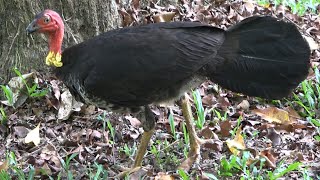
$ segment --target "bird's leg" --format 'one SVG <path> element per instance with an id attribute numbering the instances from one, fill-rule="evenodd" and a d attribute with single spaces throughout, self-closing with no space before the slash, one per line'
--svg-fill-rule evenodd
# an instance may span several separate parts
<path id="1" fill-rule="evenodd" d="M 142 135 L 138 149 L 135 159 L 134 164 L 131 168 L 119 174 L 117 177 L 124 177 L 124 176 L 132 173 L 140 169 L 141 167 L 143 158 L 145 154 L 150 140 L 154 132 L 155 124 L 155 117 L 153 113 L 149 107 L 145 105 L 144 110 L 144 117 L 141 118 L 141 122 L 144 130 L 144 132 Z"/>
<path id="2" fill-rule="evenodd" d="M 206 140 L 203 140 L 198 137 L 195 130 L 193 118 L 191 108 L 191 106 L 188 98 L 187 95 L 184 95 L 181 99 L 182 112 L 185 119 L 187 129 L 189 133 L 190 147 L 190 151 L 189 151 L 187 159 L 186 159 L 182 162 L 178 168 L 178 169 L 182 169 L 188 171 L 191 167 L 194 162 L 199 160 L 200 158 L 200 146 L 206 142 Z"/>
<path id="3" fill-rule="evenodd" d="M 149 131 L 146 131 L 144 132 L 140 141 L 140 144 L 138 149 L 137 154 L 135 158 L 135 162 L 134 163 L 133 168 L 138 167 L 140 167 L 142 165 L 142 161 L 145 154 L 150 140 L 154 132 L 154 129 L 153 129 Z"/>
<path id="4" fill-rule="evenodd" d="M 142 125 L 144 130 L 138 150 L 133 167 L 140 167 L 142 163 L 142 161 L 147 149 L 147 147 L 152 136 L 154 132 L 155 122 L 155 118 L 153 113 L 149 107 L 147 106 L 145 106 L 144 110 L 145 116 L 146 117 L 142 118 Z"/>

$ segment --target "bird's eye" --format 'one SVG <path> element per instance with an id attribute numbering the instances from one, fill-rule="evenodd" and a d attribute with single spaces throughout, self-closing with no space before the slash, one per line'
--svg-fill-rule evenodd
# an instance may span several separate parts
<path id="1" fill-rule="evenodd" d="M 46 23 L 46 24 L 50 22 L 50 17 L 46 16 L 43 18 L 44 23 Z"/>

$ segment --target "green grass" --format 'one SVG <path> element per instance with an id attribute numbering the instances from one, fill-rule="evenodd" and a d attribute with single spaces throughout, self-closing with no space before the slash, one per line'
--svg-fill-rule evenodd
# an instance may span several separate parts
<path id="1" fill-rule="evenodd" d="M 93 167 L 90 166 L 90 164 L 87 170 L 88 172 L 87 174 L 90 180 L 94 180 L 107 179 L 108 177 L 108 172 L 104 169 L 102 165 L 95 162 Z"/>
<path id="2" fill-rule="evenodd" d="M 185 122 L 184 123 L 183 121 L 182 126 L 184 141 L 184 146 L 183 150 L 184 158 L 187 158 L 188 156 L 188 154 L 189 146 L 186 145 L 188 145 L 190 141 L 189 136 L 189 134 L 187 130 Z"/>
<path id="3" fill-rule="evenodd" d="M 42 89 L 38 86 L 40 85 L 34 82 L 30 84 L 32 85 L 31 86 L 23 76 L 21 72 L 16 68 L 13 68 L 13 70 L 21 79 L 27 90 L 27 95 L 32 98 L 37 98 L 45 96 L 48 92 L 48 90 L 46 89 Z M 3 93 L 4 98 L 6 98 L 8 105 L 14 107 L 14 93 L 11 88 L 7 85 L 0 85 L 1 89 L 1 90 Z M 19 89 L 19 91 L 24 91 L 24 89 Z"/>
<path id="4" fill-rule="evenodd" d="M 7 123 L 8 118 L 4 109 L 2 108 L 4 107 L 0 107 L 0 124 L 3 125 Z"/>
<path id="5" fill-rule="evenodd" d="M 178 170 L 177 171 L 179 175 L 182 180 L 190 180 L 189 174 L 183 170 L 180 169 Z"/>
<path id="6" fill-rule="evenodd" d="M 252 180 L 256 179 L 259 180 L 267 179 L 274 180 L 278 179 L 293 171 L 297 173 L 302 174 L 303 179 L 308 180 L 312 179 L 309 175 L 306 169 L 301 168 L 302 163 L 298 162 L 294 162 L 290 164 L 285 164 L 282 160 L 273 171 L 265 167 L 266 160 L 263 157 L 248 165 L 248 161 L 252 156 L 250 152 L 244 151 L 241 157 L 231 155 L 228 159 L 225 157 L 221 159 L 221 163 L 217 169 L 217 176 L 209 173 L 206 174 L 207 177 L 211 179 L 220 179 L 226 177 L 233 177 L 237 174 L 241 179 Z M 320 122 L 315 112 L 320 108 L 319 102 L 320 100 L 320 88 L 319 84 L 320 80 L 320 75 L 319 71 L 316 67 L 315 70 L 316 78 L 313 80 L 305 80 L 301 85 L 300 94 L 294 94 L 295 101 L 292 101 L 297 105 L 305 109 L 304 117 L 309 118 L 310 123 L 311 123 L 318 128 L 318 135 L 315 139 L 319 138 L 319 134 Z M 194 91 L 193 94 L 196 110 L 197 116 L 196 123 L 197 127 L 201 130 L 205 123 L 204 121 L 205 113 L 204 109 L 199 102 L 201 98 L 197 91 Z M 186 172 L 180 170 L 176 173 L 178 173 L 181 179 L 188 180 L 190 175 Z M 220 112 L 214 109 L 215 114 L 220 121 L 228 119 L 226 113 L 222 116 Z M 232 137 L 234 136 L 236 131 L 240 127 L 240 123 L 243 117 L 239 117 L 238 119 L 236 128 L 230 131 Z M 188 139 L 187 131 L 184 127 L 183 130 L 185 135 L 184 139 Z M 273 101 L 277 104 L 281 104 L 281 101 Z M 189 142 L 185 142 L 186 144 Z"/>
<path id="7" fill-rule="evenodd" d="M 175 140 L 177 140 L 179 138 L 178 133 L 176 133 L 174 122 L 174 119 L 172 109 L 170 109 L 170 113 L 168 119 L 170 127 L 171 132 Z"/>
<path id="8" fill-rule="evenodd" d="M 290 8 L 293 14 L 297 14 L 300 16 L 304 15 L 305 14 L 309 11 L 315 14 L 320 12 L 317 12 L 317 7 L 320 3 L 320 0 L 280 0 L 256 0 L 256 1 L 259 5 L 264 6 L 271 4 L 273 4 L 276 6 L 282 5 Z"/>
<path id="9" fill-rule="evenodd" d="M 293 107 L 297 106 L 304 110 L 299 112 L 301 116 L 305 118 L 316 128 L 317 134 L 317 135 L 313 137 L 318 141 L 320 141 L 320 114 L 316 112 L 320 109 L 320 75 L 319 70 L 316 66 L 314 69 L 315 74 L 315 78 L 303 81 L 301 84 L 300 93 L 296 94 L 293 94 L 294 99 L 292 100 L 287 100 L 288 103 Z"/>
<path id="10" fill-rule="evenodd" d="M 223 121 L 227 120 L 227 112 L 224 112 L 223 116 L 221 113 L 221 112 L 215 109 L 214 110 L 215 115 L 218 120 Z"/>
<path id="11" fill-rule="evenodd" d="M 291 172 L 299 173 L 304 180 L 312 180 L 306 169 L 301 168 L 302 163 L 295 162 L 290 164 L 286 164 L 281 161 L 273 171 L 265 167 L 266 160 L 262 158 L 255 161 L 254 163 L 248 164 L 249 159 L 253 156 L 249 152 L 243 151 L 240 157 L 234 155 L 228 156 L 230 157 L 225 156 L 221 159 L 220 163 L 216 169 L 217 174 L 213 174 L 204 172 L 204 175 L 213 180 L 237 176 L 244 180 L 251 180 L 255 179 L 259 180 L 266 179 L 275 180 L 282 177 Z M 177 166 L 182 158 L 173 153 L 173 150 L 178 151 L 183 150 L 185 158 L 188 152 L 189 136 L 183 121 L 182 126 L 182 136 L 176 136 L 175 141 L 178 141 L 178 146 L 174 146 L 174 143 L 171 143 L 166 140 L 156 140 L 151 146 L 148 156 L 152 155 L 155 163 L 154 167 L 161 170 L 166 171 L 168 170 L 166 166 L 169 165 Z M 318 85 L 314 84 L 318 80 L 305 81 L 306 84 L 301 86 L 301 93 L 296 96 L 303 105 L 306 108 L 311 112 L 304 114 L 315 119 L 313 112 L 317 109 L 317 103 L 314 103 L 306 98 L 307 95 L 317 99 L 320 96 L 316 90 Z M 29 165 L 29 170 L 26 175 L 19 166 L 16 160 L 14 153 L 10 152 L 7 156 L 10 165 L 9 167 L 10 171 L 0 171 L 0 179 L 6 179 L 17 178 L 22 180 L 27 179 L 33 179 L 35 175 L 35 171 L 33 167 Z M 78 154 L 73 154 L 60 161 L 61 162 L 63 169 L 55 178 L 48 176 L 49 179 L 66 179 L 70 180 L 74 179 L 73 171 L 70 170 L 73 160 Z M 100 164 L 93 162 L 93 164 L 87 166 L 86 171 L 88 179 L 96 180 L 99 179 L 105 179 L 109 176 L 107 170 Z M 96 119 L 101 120 L 105 131 L 108 128 L 112 138 L 114 138 L 115 129 L 107 118 L 105 113 L 100 116 Z M 136 144 L 131 148 L 125 144 L 121 151 L 122 151 L 128 156 L 132 158 L 136 150 Z M 186 172 L 178 169 L 177 173 L 182 180 L 189 180 L 192 176 L 192 172 Z M 171 125 L 170 127 L 172 132 L 179 133 L 175 130 L 175 127 Z M 239 128 L 241 118 L 239 118 L 237 128 Z M 319 126 L 318 121 L 313 121 L 315 125 Z M 196 111 L 204 114 L 204 110 Z M 173 120 L 169 121 L 169 123 L 173 124 Z M 225 119 L 222 115 L 220 119 Z M 236 132 L 236 128 L 232 131 Z M 299 103 L 294 104 L 299 106 Z M 206 123 L 200 123 L 203 125 Z"/>
<path id="12" fill-rule="evenodd" d="M 38 84 L 36 83 L 32 83 L 32 84 L 30 87 L 29 85 L 25 78 L 23 76 L 21 72 L 16 68 L 13 69 L 16 74 L 21 78 L 25 86 L 26 86 L 29 97 L 41 97 L 45 96 L 48 92 L 48 90 L 46 89 L 40 89 Z"/>
<path id="13" fill-rule="evenodd" d="M 0 179 L 3 180 L 19 179 L 20 180 L 33 180 L 35 175 L 35 170 L 30 164 L 28 168 L 28 173 L 25 173 L 23 169 L 20 167 L 18 163 L 15 155 L 14 152 L 7 152 L 6 155 L 6 162 L 8 162 L 8 169 L 6 170 L 1 170 L 0 173 Z"/>
<path id="14" fill-rule="evenodd" d="M 64 170 L 67 175 L 67 179 L 69 180 L 73 180 L 73 174 L 71 170 L 70 169 L 71 164 L 71 160 L 75 158 L 78 154 L 79 153 L 73 153 L 75 154 L 71 154 L 71 156 L 66 156 L 66 160 L 60 159 L 60 161 Z M 62 176 L 61 171 L 58 176 L 58 179 L 61 179 L 61 174 Z"/>
<path id="15" fill-rule="evenodd" d="M 7 85 L 0 85 L 2 91 L 4 95 L 4 96 L 8 102 L 9 107 L 10 106 L 13 106 L 13 92 L 9 86 Z"/>
<path id="16" fill-rule="evenodd" d="M 162 171 L 167 171 L 174 167 L 178 166 L 180 162 L 179 155 L 178 157 L 176 153 L 173 153 L 174 150 L 179 151 L 176 149 L 180 149 L 182 148 L 179 144 L 177 145 L 176 141 L 172 143 L 170 143 L 166 140 L 156 140 L 155 142 L 150 145 L 150 150 L 149 152 L 152 156 L 154 160 L 154 165 L 153 163 L 154 168 L 159 169 Z"/>
<path id="17" fill-rule="evenodd" d="M 103 132 L 104 130 L 105 132 L 107 127 L 111 136 L 111 140 L 109 140 L 109 143 L 113 145 L 114 144 L 115 134 L 115 129 L 112 125 L 109 119 L 107 119 L 106 115 L 106 111 L 104 111 L 103 114 L 99 115 L 97 118 L 98 121 L 102 121 L 103 128 Z"/>
<path id="18" fill-rule="evenodd" d="M 276 168 L 273 171 L 265 167 L 266 160 L 262 158 L 255 161 L 254 163 L 248 164 L 249 159 L 253 156 L 249 152 L 243 151 L 240 157 L 232 155 L 223 157 L 216 168 L 216 174 L 212 174 L 203 172 L 209 179 L 221 179 L 235 176 L 250 180 L 257 179 L 269 179 L 274 180 L 286 176 L 286 174 L 293 172 L 300 174 L 304 180 L 312 180 L 306 168 L 302 168 L 302 164 L 297 162 L 286 164 L 283 162 L 278 163 Z M 184 122 L 181 123 L 182 128 L 182 132 L 177 131 L 174 125 L 174 116 L 170 110 L 169 119 L 170 128 L 174 142 L 166 140 L 157 140 L 151 144 L 147 156 L 148 157 L 152 156 L 154 164 L 153 165 L 156 170 L 167 171 L 179 165 L 181 160 L 187 157 L 189 149 L 189 136 Z M 315 68 L 315 72 L 316 78 L 310 80 L 306 80 L 302 83 L 298 94 L 293 94 L 293 100 L 287 100 L 295 109 L 298 107 L 302 109 L 301 115 L 317 128 L 318 133 L 314 138 L 320 141 L 320 123 L 317 111 L 320 107 L 319 103 L 320 99 L 320 75 L 319 70 Z M 10 166 L 8 171 L 0 171 L 0 179 L 33 179 L 35 175 L 35 169 L 31 166 L 28 167 L 28 174 L 23 171 L 16 160 L 14 153 L 12 152 L 6 154 Z M 206 122 L 205 118 L 207 112 L 202 105 L 201 98 L 199 91 L 193 91 L 193 96 L 195 104 L 195 124 L 199 132 L 205 126 Z M 73 154 L 60 161 L 63 169 L 55 178 L 48 176 L 51 179 L 66 179 L 70 180 L 74 179 L 74 175 L 71 169 L 71 164 L 76 162 L 72 160 L 78 155 Z M 100 164 L 94 162 L 86 167 L 86 172 L 88 179 L 105 179 L 109 176 L 107 170 Z M 107 130 L 110 134 L 110 143 L 114 145 L 115 129 L 106 117 L 106 112 L 96 118 L 103 123 L 103 131 Z M 132 159 L 138 146 L 134 143 L 132 147 L 126 144 L 119 150 Z M 181 179 L 187 180 L 191 178 L 194 172 L 185 172 L 179 169 L 177 172 Z M 214 110 L 213 112 L 220 122 L 228 118 L 227 113 Z M 234 136 L 240 125 L 242 117 L 237 120 L 237 127 L 230 131 L 230 137 Z M 7 117 L 2 107 L 0 108 L 1 122 L 6 121 Z M 5 89 L 4 94 L 10 98 L 10 92 Z M 182 157 L 179 153 L 183 152 Z M 278 100 L 276 103 L 280 103 Z"/>
<path id="19" fill-rule="evenodd" d="M 230 129 L 231 138 L 234 138 L 236 135 L 237 130 L 241 127 L 240 126 L 242 120 L 242 116 L 239 116 L 238 120 L 237 118 L 237 123 L 236 127 L 231 130 Z"/>
<path id="20" fill-rule="evenodd" d="M 202 129 L 204 125 L 205 121 L 205 114 L 204 109 L 202 103 L 202 98 L 201 98 L 199 90 L 195 90 L 197 91 L 192 91 L 192 94 L 194 99 L 196 110 L 197 119 L 195 120 L 196 126 L 197 128 Z"/>
<path id="21" fill-rule="evenodd" d="M 137 150 L 137 146 L 135 142 L 134 141 L 133 147 L 129 147 L 126 143 L 121 149 L 120 147 L 120 151 L 124 153 L 124 154 L 132 159 L 133 159 L 134 156 Z"/>
<path id="22" fill-rule="evenodd" d="M 248 164 L 249 161 L 252 156 L 249 151 L 243 151 L 242 156 L 240 157 L 233 155 L 232 155 L 227 159 L 226 157 L 222 157 L 220 166 L 218 170 L 218 174 L 220 178 L 227 177 L 232 177 L 236 174 L 240 175 L 241 173 L 241 180 L 261 180 L 266 179 L 275 180 L 284 176 L 288 173 L 299 170 L 300 168 L 301 163 L 297 162 L 288 165 L 284 165 L 283 161 L 279 164 L 274 171 L 268 170 L 268 168 L 264 168 L 266 160 L 264 158 L 260 158 L 260 159 Z"/>

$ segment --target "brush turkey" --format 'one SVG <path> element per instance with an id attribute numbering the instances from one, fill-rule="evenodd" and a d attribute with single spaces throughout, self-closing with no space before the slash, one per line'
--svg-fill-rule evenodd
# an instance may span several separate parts
<path id="1" fill-rule="evenodd" d="M 294 24 L 281 21 L 269 16 L 252 16 L 225 30 L 196 22 L 174 22 L 150 24 L 113 30 L 106 32 L 74 46 L 61 50 L 64 32 L 64 22 L 57 12 L 50 10 L 45 10 L 37 15 L 26 29 L 28 33 L 37 32 L 47 34 L 49 39 L 49 52 L 46 58 L 46 64 L 54 67 L 54 71 L 57 77 L 63 81 L 71 91 L 75 97 L 86 103 L 95 105 L 101 108 L 118 112 L 141 113 L 145 115 L 141 120 L 144 131 L 133 167 L 135 169 L 140 166 L 149 141 L 154 131 L 155 120 L 149 105 L 179 99 L 187 91 L 198 86 L 202 82 L 208 79 L 229 90 L 251 96 L 256 96 L 268 99 L 279 99 L 288 95 L 308 75 L 310 48 Z M 186 98 L 182 98 L 182 106 L 190 136 L 190 147 L 189 160 L 194 161 L 194 157 L 199 155 L 199 147 L 202 141 L 198 138 L 194 130 L 190 116 L 190 107 Z"/>

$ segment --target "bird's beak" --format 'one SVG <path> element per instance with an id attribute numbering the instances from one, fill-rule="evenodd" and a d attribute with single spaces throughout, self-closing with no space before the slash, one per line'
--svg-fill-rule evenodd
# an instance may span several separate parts
<path id="1" fill-rule="evenodd" d="M 37 24 L 37 20 L 33 20 L 28 26 L 26 29 L 27 35 L 33 34 L 32 33 L 37 31 L 39 28 L 39 26 Z"/>

